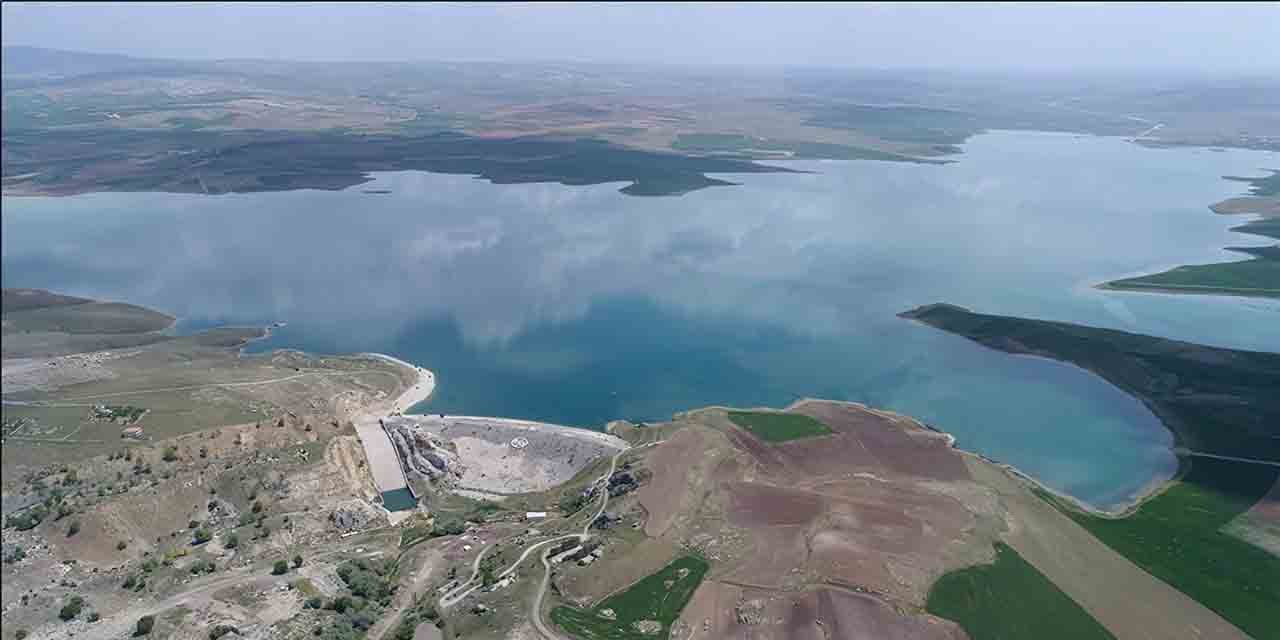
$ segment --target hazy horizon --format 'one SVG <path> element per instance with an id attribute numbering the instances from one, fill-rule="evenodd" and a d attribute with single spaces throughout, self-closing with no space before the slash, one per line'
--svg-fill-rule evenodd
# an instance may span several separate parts
<path id="1" fill-rule="evenodd" d="M 1128 4 L 1100 3 L 1010 5 L 1006 4 L 584 4 L 110 4 L 10 3 L 3 4 L 3 44 L 145 57 L 193 60 L 260 59 L 324 62 L 415 62 L 419 61 L 544 62 L 698 66 L 859 68 L 985 71 L 1168 71 L 1253 73 L 1280 70 L 1280 49 L 1274 43 L 1280 3 Z"/>

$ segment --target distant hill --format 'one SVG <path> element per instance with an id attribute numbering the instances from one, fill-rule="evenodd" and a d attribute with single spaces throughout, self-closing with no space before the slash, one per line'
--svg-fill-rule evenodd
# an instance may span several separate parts
<path id="1" fill-rule="evenodd" d="M 141 58 L 115 54 L 90 53 L 25 46 L 4 46 L 0 70 L 5 78 L 6 89 L 11 88 L 11 81 L 20 82 L 25 79 L 69 78 L 94 74 L 145 71 L 185 68 L 193 65 L 179 61 Z"/>

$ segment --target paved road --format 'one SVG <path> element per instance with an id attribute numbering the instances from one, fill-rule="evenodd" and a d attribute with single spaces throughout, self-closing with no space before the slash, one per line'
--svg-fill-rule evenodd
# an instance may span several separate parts
<path id="1" fill-rule="evenodd" d="M 1280 462 L 1267 460 L 1228 456 L 1207 453 L 1194 451 L 1183 448 L 1175 448 L 1175 455 L 1184 455 L 1230 461 L 1280 467 Z"/>
<path id="2" fill-rule="evenodd" d="M 567 534 L 532 544 L 526 547 L 517 560 L 506 569 L 497 575 L 499 579 L 513 573 L 527 558 L 530 553 L 547 545 L 569 539 L 577 539 L 585 543 L 590 537 L 590 526 L 606 509 L 609 498 L 606 483 L 616 470 L 618 460 L 629 449 L 624 449 L 611 457 L 609 470 L 595 481 L 595 485 L 600 487 L 601 499 L 600 506 L 593 516 L 584 522 L 581 533 Z M 455 588 L 441 598 L 440 609 L 449 608 L 482 586 L 479 580 L 479 568 L 483 558 L 490 548 L 496 545 L 490 544 L 481 549 L 472 563 L 472 574 L 467 582 Z M 534 603 L 534 618 L 540 610 L 542 595 L 540 592 Z M 544 566 L 546 566 L 544 553 Z"/>

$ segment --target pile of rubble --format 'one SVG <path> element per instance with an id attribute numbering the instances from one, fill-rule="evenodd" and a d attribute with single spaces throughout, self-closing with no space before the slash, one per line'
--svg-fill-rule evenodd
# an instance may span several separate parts
<path id="1" fill-rule="evenodd" d="M 416 428 L 410 423 L 388 422 L 385 426 L 399 457 L 404 463 L 407 472 L 435 483 L 446 481 L 453 481 L 461 477 L 465 469 L 457 455 L 444 440 L 424 430 Z"/>

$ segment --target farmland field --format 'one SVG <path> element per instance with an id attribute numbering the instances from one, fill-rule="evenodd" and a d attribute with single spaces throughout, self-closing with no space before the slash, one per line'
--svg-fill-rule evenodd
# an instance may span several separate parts
<path id="1" fill-rule="evenodd" d="M 696 555 L 686 555 L 677 559 L 658 572 L 644 578 L 625 591 L 611 596 L 590 609 L 579 609 L 565 606 L 557 607 L 551 611 L 551 620 L 574 637 L 591 640 L 625 640 L 668 636 L 672 622 L 676 620 L 698 586 L 709 567 L 706 561 Z M 636 625 L 644 621 L 654 621 L 662 626 L 657 633 L 643 633 Z"/>
<path id="2" fill-rule="evenodd" d="M 832 430 L 821 422 L 811 417 L 798 414 L 762 412 L 730 411 L 729 417 L 734 423 L 748 430 L 761 439 L 772 442 L 778 442 L 830 434 Z"/>
<path id="3" fill-rule="evenodd" d="M 1143 504 L 1133 515 L 1120 519 L 1091 516 L 1062 505 L 1064 511 L 1109 546 L 1127 557 L 1140 567 L 1188 595 L 1255 637 L 1274 637 L 1274 630 L 1280 629 L 1280 592 L 1273 586 L 1280 583 L 1280 558 L 1221 531 L 1233 518 L 1248 509 L 1277 481 L 1277 469 L 1269 466 L 1196 458 L 1189 474 L 1165 492 Z"/>
<path id="4" fill-rule="evenodd" d="M 996 562 L 954 571 L 941 577 L 930 591 L 926 607 L 930 613 L 953 620 L 960 624 L 972 640 L 988 640 L 1021 638 L 1085 640 L 1095 638 L 1107 639 L 1114 637 L 1082 608 L 1006 544 L 996 543 Z"/>

